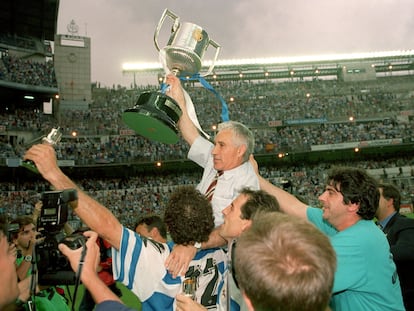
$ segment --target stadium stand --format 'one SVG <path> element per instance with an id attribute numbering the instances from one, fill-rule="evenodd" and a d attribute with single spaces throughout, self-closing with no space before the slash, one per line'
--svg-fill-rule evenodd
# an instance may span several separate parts
<path id="1" fill-rule="evenodd" d="M 102 88 L 97 84 L 92 85 L 92 101 L 88 110 L 68 110 L 63 113 L 44 114 L 43 103 L 58 92 L 49 42 L 55 34 L 58 1 L 52 1 L 51 13 L 43 23 L 28 25 L 18 17 L 23 9 L 23 1 L 16 1 L 16 10 L 0 17 L 0 25 L 14 25 L 13 29 L 5 27 L 0 34 L 0 95 L 2 99 L 0 110 L 0 186 L 3 211 L 14 215 L 28 212 L 41 191 L 49 190 L 48 186 L 34 174 L 18 166 L 19 162 L 28 146 L 58 124 L 63 130 L 63 139 L 55 149 L 61 165 L 86 190 L 113 210 L 125 224 L 131 224 L 143 213 L 162 213 L 165 197 L 176 185 L 197 183 L 202 171 L 186 159 L 188 147 L 182 139 L 175 145 L 161 144 L 136 135 L 120 121 L 123 111 L 132 106 L 143 91 L 160 89 L 158 84 L 132 87 Z M 406 65 L 392 74 L 378 67 L 376 79 L 345 81 L 337 71 L 330 71 L 315 77 L 311 70 L 303 70 L 303 78 L 289 78 L 289 72 L 265 79 L 252 74 L 242 78 L 229 74 L 224 78 L 210 81 L 228 103 L 231 119 L 245 123 L 254 131 L 256 138 L 255 154 L 264 176 L 307 200 L 321 191 L 320 185 L 324 177 L 322 172 L 334 164 L 358 166 L 366 168 L 379 178 L 397 184 L 403 192 L 405 202 L 412 207 L 414 195 L 414 76 L 412 56 L 404 58 Z M 186 88 L 193 99 L 202 128 L 214 136 L 214 126 L 220 122 L 220 104 L 213 95 L 197 83 L 185 82 Z M 32 10 L 33 20 L 45 19 L 42 5 L 43 1 L 37 1 Z M 22 100 L 22 90 L 34 92 L 39 101 L 29 102 Z M 235 68 L 222 68 L 223 72 L 239 70 Z M 301 66 L 314 69 L 314 63 Z M 6 4 L 5 0 L 0 6 L 7 11 Z M 388 63 L 394 61 L 391 57 L 383 62 Z M 366 66 L 366 60 L 362 60 L 361 67 Z M 75 228 L 77 220 L 73 218 Z"/>

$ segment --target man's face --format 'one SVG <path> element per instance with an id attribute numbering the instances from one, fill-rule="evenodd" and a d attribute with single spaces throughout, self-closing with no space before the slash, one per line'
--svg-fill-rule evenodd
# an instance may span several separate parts
<path id="1" fill-rule="evenodd" d="M 387 200 L 383 195 L 383 189 L 381 188 L 379 188 L 380 197 L 379 202 L 378 208 L 376 212 L 376 217 L 380 220 L 381 220 L 387 217 L 389 213 L 389 207 L 391 202 L 390 201 L 392 200 Z"/>
<path id="2" fill-rule="evenodd" d="M 343 200 L 343 196 L 339 189 L 337 190 L 332 184 L 326 186 L 324 192 L 319 196 L 319 200 L 323 206 L 323 218 L 329 222 L 332 225 L 339 230 L 338 227 L 340 228 L 345 216 L 348 214 L 348 208 L 347 208 L 349 204 L 344 204 Z"/>
<path id="3" fill-rule="evenodd" d="M 220 235 L 224 238 L 229 241 L 233 239 L 238 237 L 241 233 L 249 227 L 251 223 L 251 220 L 241 219 L 241 207 L 245 204 L 248 199 L 246 195 L 241 194 L 228 206 L 222 211 L 224 217 L 224 221 L 220 228 Z"/>
<path id="4" fill-rule="evenodd" d="M 24 249 L 28 249 L 30 245 L 30 243 L 34 243 L 36 234 L 35 228 L 34 224 L 28 224 L 23 227 L 19 232 L 16 240 L 15 241 L 16 246 L 19 248 Z"/>
<path id="5" fill-rule="evenodd" d="M 7 237 L 2 233 L 0 233 L 0 291 L 0 310 L 5 305 L 16 300 L 19 294 L 19 291 L 17 283 L 17 277 L 15 263 L 16 258 L 11 249 L 7 240 Z"/>
<path id="6" fill-rule="evenodd" d="M 233 141 L 233 134 L 232 130 L 226 129 L 219 132 L 215 138 L 215 145 L 212 151 L 214 166 L 215 169 L 219 171 L 229 170 L 239 166 L 243 163 L 243 155 L 246 149 L 245 145 L 236 146 Z"/>

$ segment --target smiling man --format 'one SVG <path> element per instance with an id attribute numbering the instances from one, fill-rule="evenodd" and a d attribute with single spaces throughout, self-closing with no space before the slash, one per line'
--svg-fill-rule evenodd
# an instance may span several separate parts
<path id="1" fill-rule="evenodd" d="M 254 137 L 252 132 L 244 125 L 238 122 L 232 121 L 225 122 L 218 125 L 218 131 L 214 139 L 214 144 L 202 136 L 197 128 L 189 116 L 186 106 L 186 102 L 180 80 L 175 75 L 168 75 L 166 81 L 170 86 L 170 90 L 166 93 L 177 101 L 182 111 L 182 115 L 179 120 L 178 125 L 181 133 L 184 139 L 190 146 L 188 158 L 196 163 L 204 169 L 202 179 L 196 188 L 202 193 L 206 193 L 211 183 L 218 174 L 220 174 L 214 193 L 211 198 L 216 226 L 221 225 L 223 218 L 221 211 L 235 199 L 243 187 L 248 187 L 255 190 L 259 189 L 258 179 L 249 161 L 249 156 L 253 153 L 254 145 Z"/>
<path id="2" fill-rule="evenodd" d="M 247 307 L 245 303 L 241 292 L 236 281 L 236 277 L 233 273 L 232 263 L 233 259 L 232 256 L 238 237 L 244 232 L 249 229 L 254 221 L 254 218 L 257 213 L 262 213 L 279 212 L 279 204 L 275 197 L 261 190 L 254 191 L 248 188 L 243 188 L 239 196 L 222 211 L 224 217 L 224 221 L 220 228 L 219 233 L 227 242 L 229 251 L 227 254 L 229 267 L 227 272 L 226 283 L 226 287 L 222 288 L 218 302 L 218 310 L 235 310 L 246 311 Z M 207 309 L 184 295 L 177 295 L 177 310 L 184 311 L 201 311 Z"/>
<path id="3" fill-rule="evenodd" d="M 258 179 L 251 164 L 248 160 L 254 149 L 254 137 L 252 132 L 244 125 L 238 122 L 230 121 L 219 124 L 217 133 L 213 143 L 202 136 L 188 114 L 184 92 L 179 79 L 173 75 L 168 75 L 166 81 L 170 87 L 166 94 L 173 98 L 179 105 L 182 111 L 182 115 L 177 123 L 183 138 L 191 146 L 187 157 L 196 163 L 204 169 L 201 181 L 197 186 L 198 190 L 206 195 L 211 200 L 216 227 L 222 224 L 223 220 L 222 210 L 232 202 L 238 195 L 244 186 L 254 190 L 260 189 Z M 188 263 L 194 256 L 196 249 L 184 249 L 177 246 L 165 264 L 174 275 L 187 270 Z M 212 234 L 208 245 L 203 244 L 203 248 L 212 245 L 216 246 L 220 244 L 220 237 L 215 230 Z M 221 240 L 221 244 L 225 244 L 225 240 Z M 195 246 L 202 247 L 197 242 Z"/>
<path id="4" fill-rule="evenodd" d="M 259 176 L 261 189 L 265 190 L 276 197 L 280 204 L 281 209 L 286 213 L 307 219 L 315 225 L 329 237 L 336 253 L 337 259 L 337 270 L 335 274 L 333 293 L 330 304 L 332 310 L 340 311 L 345 310 L 361 311 L 368 310 L 404 310 L 399 280 L 386 237 L 377 227 L 373 221 L 380 197 L 376 180 L 361 169 L 355 168 L 339 168 L 334 168 L 328 173 L 325 191 L 318 197 L 323 209 L 308 206 L 289 193 L 273 185 L 262 177 Z"/>

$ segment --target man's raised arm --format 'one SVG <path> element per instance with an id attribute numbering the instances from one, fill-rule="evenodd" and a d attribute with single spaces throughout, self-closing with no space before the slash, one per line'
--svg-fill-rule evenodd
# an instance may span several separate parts
<path id="1" fill-rule="evenodd" d="M 166 94 L 175 100 L 179 105 L 182 111 L 182 115 L 178 122 L 178 126 L 182 136 L 187 143 L 191 146 L 195 140 L 200 134 L 197 128 L 194 124 L 189 115 L 187 110 L 185 96 L 179 78 L 172 74 L 168 74 L 166 78 L 166 83 L 170 86 Z"/>
<path id="2" fill-rule="evenodd" d="M 45 144 L 38 144 L 31 147 L 25 154 L 24 159 L 33 161 L 42 176 L 53 186 L 55 190 L 76 189 L 78 193 L 78 200 L 70 204 L 75 212 L 90 229 L 96 232 L 106 240 L 114 247 L 118 249 L 122 233 L 122 226 L 114 215 L 105 207 L 84 192 L 68 177 L 64 174 L 58 166 L 55 151 L 52 145 Z"/>

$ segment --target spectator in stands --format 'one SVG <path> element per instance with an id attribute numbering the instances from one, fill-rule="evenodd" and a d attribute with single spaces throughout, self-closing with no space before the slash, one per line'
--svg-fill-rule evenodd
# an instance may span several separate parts
<path id="1" fill-rule="evenodd" d="M 255 215 L 251 227 L 241 235 L 237 241 L 237 246 L 233 251 L 233 260 L 235 275 L 249 311 L 260 310 L 287 311 L 306 311 L 310 310 L 323 311 L 327 309 L 331 297 L 336 266 L 335 252 L 328 237 L 308 222 L 293 216 L 280 213 L 260 213 Z"/>
<path id="2" fill-rule="evenodd" d="M 228 249 L 230 250 L 227 254 L 229 267 L 227 277 L 227 285 L 221 289 L 219 302 L 220 304 L 220 310 L 225 310 L 228 303 L 230 303 L 230 307 L 227 310 L 247 310 L 240 291 L 234 278 L 231 255 L 240 234 L 249 228 L 254 220 L 254 214 L 261 212 L 275 212 L 279 211 L 279 205 L 277 201 L 274 197 L 263 191 L 259 190 L 254 191 L 247 188 L 243 188 L 239 196 L 228 206 L 222 211 L 224 218 L 224 222 L 220 227 L 220 234 L 228 243 Z M 205 308 L 188 297 L 181 294 L 177 296 L 177 308 L 182 311 L 187 311 L 206 310 Z M 249 249 L 243 249 L 249 254 Z"/>
<path id="3" fill-rule="evenodd" d="M 248 160 L 254 149 L 254 139 L 253 134 L 247 127 L 240 123 L 232 121 L 225 122 L 219 125 L 218 132 L 215 138 L 214 144 L 209 141 L 201 135 L 191 119 L 186 108 L 186 100 L 180 80 L 175 75 L 168 75 L 166 81 L 170 86 L 170 90 L 166 93 L 176 100 L 182 111 L 182 115 L 178 121 L 178 125 L 183 137 L 190 146 L 188 157 L 199 165 L 204 169 L 202 180 L 197 187 L 201 193 L 206 193 L 207 197 L 211 200 L 216 226 L 221 225 L 223 220 L 221 211 L 237 197 L 242 187 L 250 187 L 253 189 L 259 189 L 258 180 L 251 165 Z M 196 252 L 195 248 L 177 246 L 165 264 L 174 276 L 186 271 L 189 262 Z M 211 237 L 210 241 L 223 240 L 219 237 L 217 229 Z M 200 242 L 196 246 L 201 247 Z M 226 242 L 221 241 L 222 245 Z M 214 187 L 210 186 L 215 183 Z"/>
<path id="4" fill-rule="evenodd" d="M 114 276 L 132 290 L 138 297 L 142 303 L 142 310 L 173 310 L 175 297 L 180 291 L 184 278 L 173 278 L 164 267 L 164 262 L 170 252 L 170 245 L 159 243 L 141 236 L 121 225 L 117 218 L 106 208 L 76 186 L 61 170 L 58 166 L 55 151 L 52 146 L 45 144 L 38 144 L 33 146 L 27 151 L 25 158 L 33 161 L 43 177 L 50 182 L 56 190 L 71 189 L 78 189 L 78 201 L 71 203 L 74 211 L 88 227 L 95 231 L 113 246 Z M 180 188 L 173 192 L 166 207 L 164 220 L 174 242 L 185 245 L 190 245 L 197 241 L 207 241 L 209 235 L 214 227 L 214 220 L 211 206 L 207 199 L 192 186 Z M 222 286 L 225 270 L 226 255 L 222 249 L 215 249 L 198 252 L 185 276 L 197 278 L 199 286 L 196 292 L 196 299 L 207 307 L 215 308 L 218 290 Z"/>
<path id="5" fill-rule="evenodd" d="M 372 221 L 379 204 L 378 182 L 364 170 L 356 168 L 333 168 L 328 173 L 324 192 L 318 197 L 323 208 L 315 208 L 301 202 L 294 196 L 259 176 L 261 188 L 273 195 L 278 199 L 281 209 L 286 213 L 308 220 L 329 236 L 336 253 L 338 264 L 335 275 L 333 291 L 330 306 L 334 311 L 351 310 L 404 310 L 399 280 L 395 265 L 391 258 L 389 245 L 385 237 Z"/>
<path id="6" fill-rule="evenodd" d="M 409 311 L 414 311 L 414 269 L 414 219 L 408 218 L 399 213 L 401 201 L 401 197 L 400 192 L 397 187 L 391 184 L 379 184 L 380 198 L 378 208 L 376 212 L 377 224 L 383 231 L 387 237 L 400 280 L 403 298 L 406 310 Z"/>
<path id="7" fill-rule="evenodd" d="M 139 219 L 135 226 L 135 232 L 142 236 L 150 238 L 158 242 L 163 243 L 167 243 L 167 229 L 163 220 L 160 216 L 154 215 L 148 215 L 150 216 L 145 216 Z"/>

